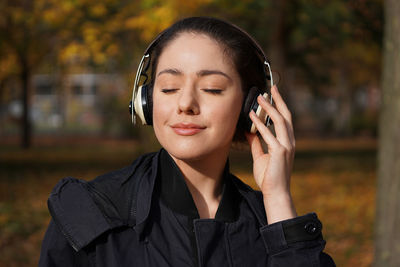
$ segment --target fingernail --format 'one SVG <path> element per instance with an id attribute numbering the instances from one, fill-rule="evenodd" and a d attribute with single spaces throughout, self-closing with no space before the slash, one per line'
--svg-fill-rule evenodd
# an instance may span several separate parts
<path id="1" fill-rule="evenodd" d="M 266 100 L 261 93 L 258 97 L 262 99 L 262 101 L 266 102 Z"/>
<path id="2" fill-rule="evenodd" d="M 265 98 L 260 94 L 262 100 L 260 100 L 267 104 L 271 104 L 267 101 L 268 97 L 268 94 L 266 94 L 266 98 Z"/>

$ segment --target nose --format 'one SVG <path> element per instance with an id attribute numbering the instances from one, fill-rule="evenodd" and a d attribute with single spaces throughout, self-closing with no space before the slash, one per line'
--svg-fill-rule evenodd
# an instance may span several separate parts
<path id="1" fill-rule="evenodd" d="M 178 114 L 185 113 L 183 114 L 195 115 L 199 114 L 200 109 L 195 88 L 191 87 L 187 87 L 180 90 L 180 94 L 178 102 Z"/>

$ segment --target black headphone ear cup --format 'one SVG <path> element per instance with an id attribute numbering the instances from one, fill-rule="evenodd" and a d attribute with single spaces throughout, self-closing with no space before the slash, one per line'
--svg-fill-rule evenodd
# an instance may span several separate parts
<path id="1" fill-rule="evenodd" d="M 152 111 L 153 103 L 152 99 L 153 87 L 151 84 L 144 84 L 142 87 L 141 96 L 142 108 L 145 121 L 145 124 L 148 125 L 152 125 Z"/>
<path id="2" fill-rule="evenodd" d="M 148 89 L 146 90 L 147 104 L 147 109 L 146 113 L 147 117 L 146 120 L 148 121 L 148 125 L 153 125 L 153 83 L 152 83 L 148 85 Z"/>
<path id="3" fill-rule="evenodd" d="M 247 132 L 250 132 L 253 123 L 252 122 L 249 116 L 250 111 L 252 110 L 256 111 L 258 107 L 257 98 L 261 93 L 262 96 L 263 92 L 260 89 L 256 87 L 252 87 L 249 91 L 243 105 L 243 110 L 245 121 L 245 128 Z"/>

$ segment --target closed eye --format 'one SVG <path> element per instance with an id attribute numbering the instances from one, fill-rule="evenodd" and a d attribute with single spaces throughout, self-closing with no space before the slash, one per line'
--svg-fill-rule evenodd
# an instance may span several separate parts
<path id="1" fill-rule="evenodd" d="M 161 93 L 162 92 L 166 94 L 175 92 L 179 89 L 173 88 L 171 89 L 161 89 Z"/>
<path id="2" fill-rule="evenodd" d="M 208 93 L 215 94 L 221 94 L 223 90 L 221 89 L 204 89 L 202 90 Z"/>

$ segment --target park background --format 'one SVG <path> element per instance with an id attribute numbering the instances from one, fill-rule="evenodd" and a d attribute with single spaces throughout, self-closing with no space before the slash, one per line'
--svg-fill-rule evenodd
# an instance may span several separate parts
<path id="1" fill-rule="evenodd" d="M 159 146 L 150 127 L 133 126 L 129 118 L 128 105 L 138 63 L 149 42 L 162 30 L 180 18 L 196 15 L 214 16 L 226 19 L 242 27 L 257 39 L 270 60 L 279 89 L 293 114 L 296 140 L 296 154 L 292 178 L 292 191 L 298 215 L 315 211 L 323 223 L 323 234 L 327 242 L 326 250 L 335 260 L 338 266 L 369 266 L 373 263 L 376 178 L 377 127 L 381 100 L 381 82 L 383 19 L 383 0 L 298 0 L 294 1 L 250 0 L 235 1 L 231 0 L 138 0 L 134 1 L 108 0 L 0 0 L 0 266 L 36 266 L 43 236 L 50 218 L 46 202 L 51 189 L 62 177 L 71 176 L 89 180 L 101 174 L 130 164 L 139 154 L 156 150 Z M 231 161 L 232 171 L 250 185 L 255 186 L 251 176 L 251 154 L 244 145 L 232 150 Z"/>

